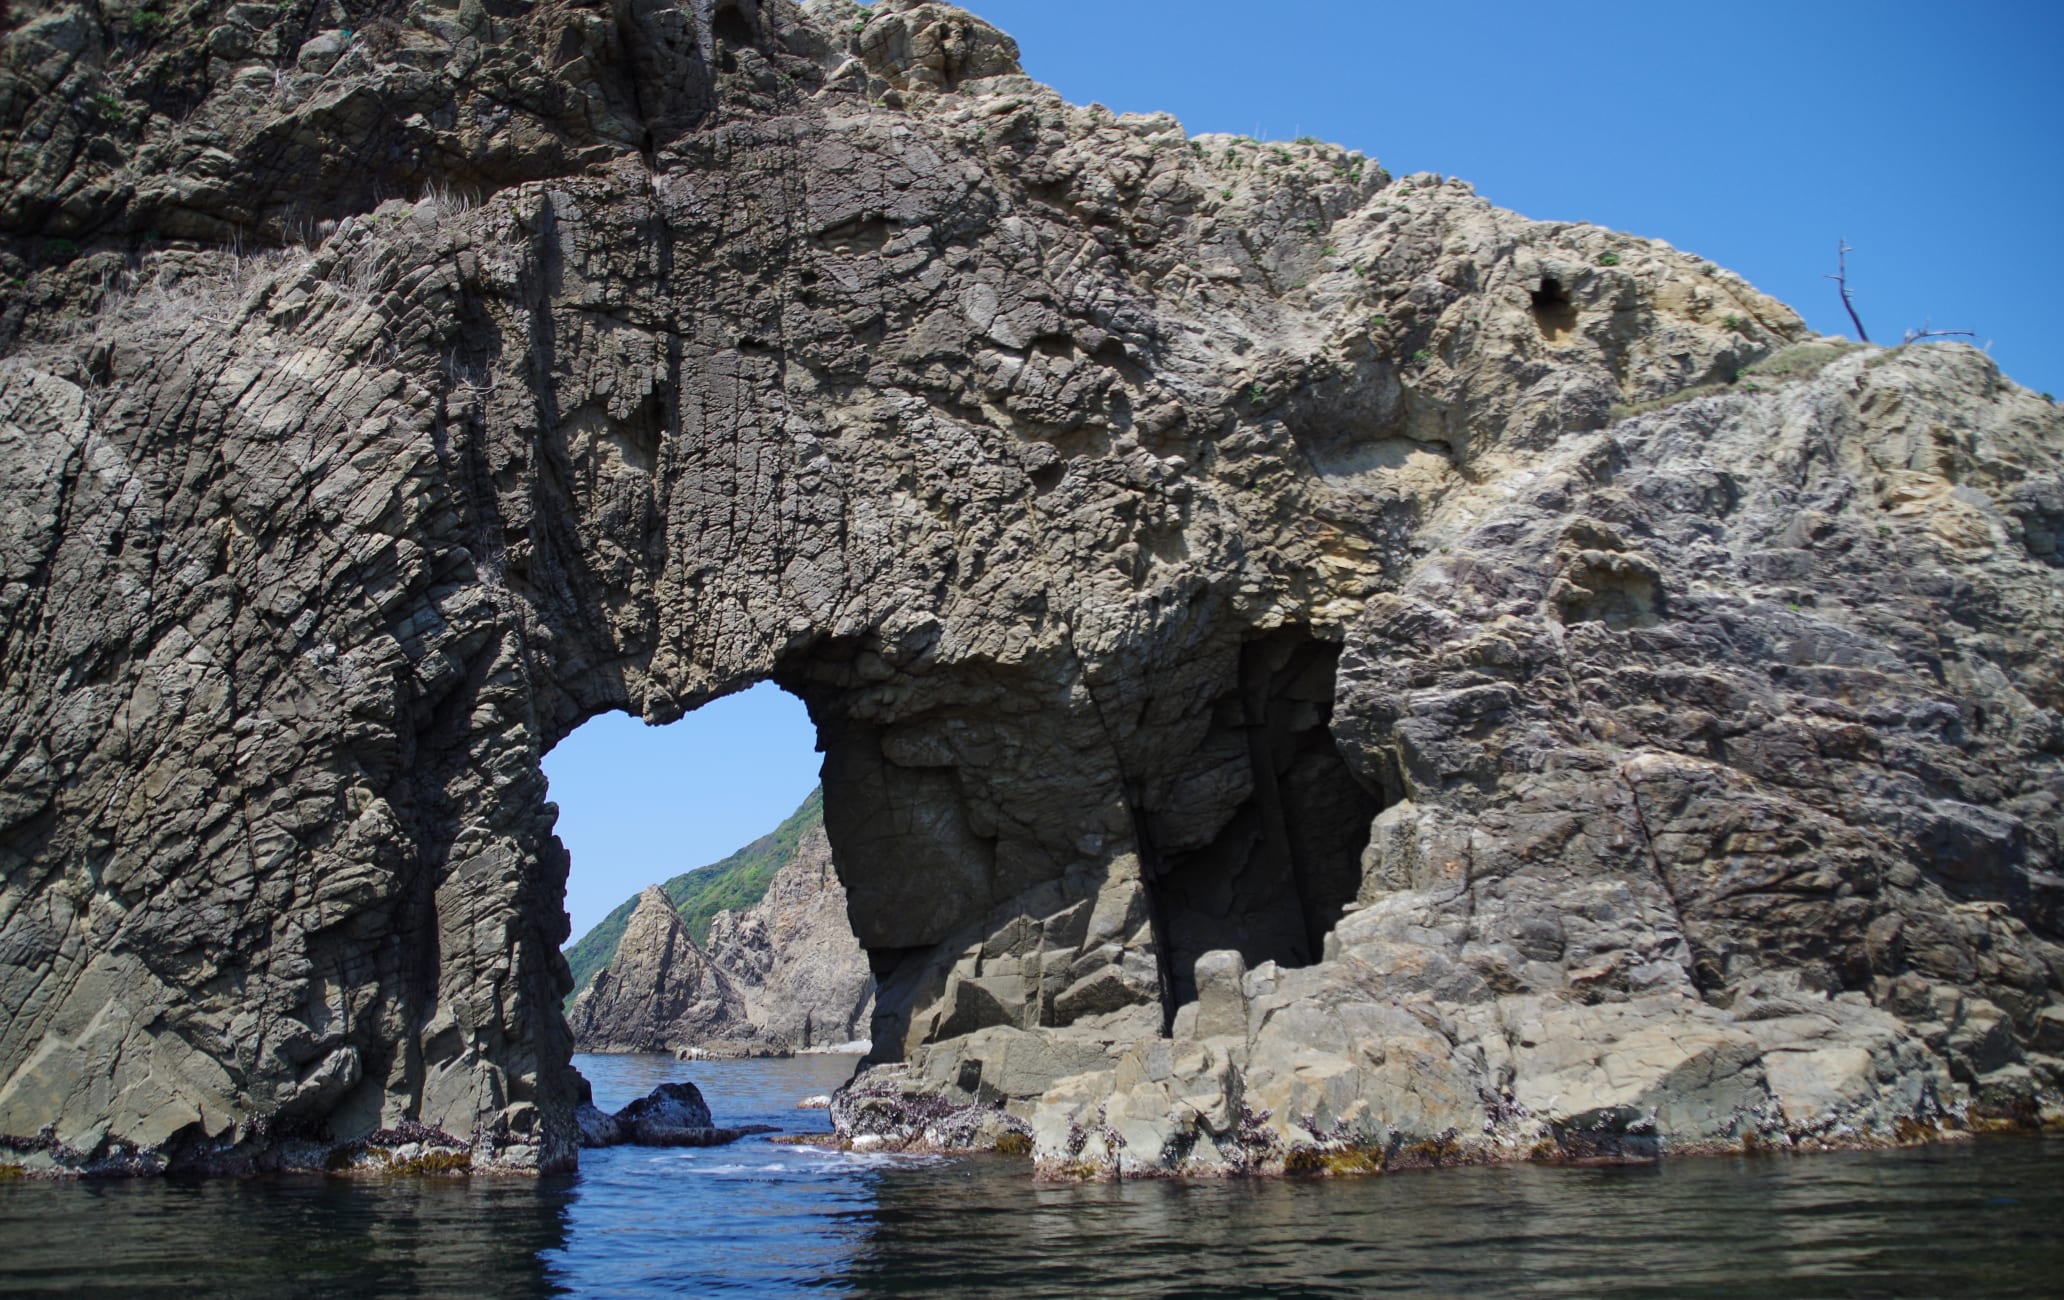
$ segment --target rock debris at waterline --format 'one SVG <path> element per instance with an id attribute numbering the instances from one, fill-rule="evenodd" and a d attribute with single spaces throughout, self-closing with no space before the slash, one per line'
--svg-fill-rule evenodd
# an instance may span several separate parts
<path id="1" fill-rule="evenodd" d="M 748 1136 L 776 1131 L 769 1125 L 746 1125 L 734 1128 L 718 1127 L 705 1100 L 692 1082 L 663 1083 L 613 1114 L 603 1112 L 587 1097 L 577 1104 L 576 1115 L 580 1146 L 587 1149 L 627 1144 L 654 1147 L 702 1147 L 726 1145 Z"/>
<path id="2" fill-rule="evenodd" d="M 248 1170 L 416 1123 L 464 1139 L 472 1171 L 564 1169 L 577 1159 L 560 848 L 537 760 L 585 717 L 622 708 L 656 722 L 770 677 L 806 700 L 824 748 L 825 825 L 877 983 L 871 1111 L 991 1106 L 1050 1172 L 1127 1174 L 1876 1143 L 2056 1119 L 2063 1026 L 2058 878 L 2064 423 L 1967 347 L 1848 348 L 1712 264 L 1640 238 L 1502 213 L 1452 179 L 1395 176 L 1348 150 L 1184 134 L 1174 119 L 1069 106 L 1022 75 L 1007 37 L 945 5 L 695 1 L 684 8 L 551 6 L 504 18 L 431 6 L 373 43 L 230 15 L 130 54 L 97 9 L 50 7 L 8 34 L 4 131 L 14 143 L 5 253 L 27 272 L 0 381 L 0 1009 L 0 1121 L 12 1168 Z M 113 120 L 84 105 L 164 75 L 192 108 Z"/>

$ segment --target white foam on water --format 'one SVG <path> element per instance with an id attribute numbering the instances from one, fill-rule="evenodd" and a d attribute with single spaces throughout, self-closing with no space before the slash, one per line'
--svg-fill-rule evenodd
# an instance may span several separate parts
<path id="1" fill-rule="evenodd" d="M 927 1167 L 948 1163 L 953 1157 L 930 1153 L 912 1153 L 885 1151 L 864 1152 L 819 1147 L 799 1146 L 794 1149 L 799 1154 L 825 1161 L 860 1168 L 906 1169 Z"/>

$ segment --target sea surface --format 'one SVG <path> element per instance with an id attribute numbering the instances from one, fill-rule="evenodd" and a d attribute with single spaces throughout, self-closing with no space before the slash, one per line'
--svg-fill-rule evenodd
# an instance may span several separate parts
<path id="1" fill-rule="evenodd" d="M 1359 1179 L 1069 1185 L 1031 1183 L 1022 1160 L 839 1154 L 752 1138 L 721 1149 L 588 1151 L 579 1174 L 538 1180 L 353 1180 L 314 1177 L 241 1180 L 0 1183 L 0 1294 L 74 1293 L 263 1296 L 791 1295 L 1108 1296 L 1826 1296 L 2064 1296 L 2064 1139 L 1996 1139 L 1899 1152 L 1677 1161 L 1649 1168 L 1470 1168 Z M 791 1133 L 825 1131 L 825 1112 L 794 1105 L 843 1081 L 854 1058 L 682 1063 L 663 1057 L 576 1057 L 604 1109 L 613 1109 L 667 1080 L 694 1080 L 723 1124 L 772 1123 Z"/>

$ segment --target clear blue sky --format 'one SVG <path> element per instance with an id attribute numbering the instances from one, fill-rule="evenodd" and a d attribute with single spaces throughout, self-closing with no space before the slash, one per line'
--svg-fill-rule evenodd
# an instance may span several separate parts
<path id="1" fill-rule="evenodd" d="M 1018 38 L 1025 69 L 1075 102 L 1098 101 L 1117 111 L 1172 111 L 1192 133 L 1224 131 L 1279 139 L 1309 134 L 1368 152 L 1397 174 L 1425 170 L 1468 179 L 1491 201 L 1539 219 L 1589 221 L 1660 239 L 1734 269 L 1827 332 L 1848 331 L 1829 273 L 1839 237 L 1849 240 L 1851 284 L 1873 340 L 1896 342 L 1906 328 L 1970 329 L 2016 381 L 2064 395 L 2064 99 L 2064 2 L 1733 0 L 1729 3 L 1467 0 L 1395 4 L 1371 0 L 978 0 L 966 7 Z"/>
<path id="2" fill-rule="evenodd" d="M 720 859 L 773 828 L 802 802 L 817 781 L 821 756 L 814 752 L 815 734 L 802 703 L 768 682 L 713 702 L 672 725 L 655 728 L 620 712 L 592 719 L 544 757 L 550 797 L 561 809 L 556 830 L 573 858 L 566 898 L 576 940 L 621 902 L 646 886 Z"/>
<path id="3" fill-rule="evenodd" d="M 1852 243 L 1851 283 L 1873 339 L 1896 342 L 1905 328 L 1971 329 L 2016 381 L 2064 394 L 2064 79 L 2064 3 L 1737 2 L 1378 3 L 1373 0 L 979 0 L 969 8 L 1017 37 L 1026 69 L 1073 100 L 1125 111 L 1172 111 L 1191 132 L 1222 131 L 1285 139 L 1310 134 L 1365 151 L 1399 174 L 1427 170 L 1468 178 L 1488 199 L 1536 218 L 1590 221 L 1666 240 L 1736 270 L 1829 333 L 1849 329 L 1830 281 L 1837 238 Z M 811 728 L 798 702 L 765 685 L 656 730 L 620 715 L 595 720 L 547 757 L 545 765 L 574 863 L 568 902 L 577 936 L 641 886 L 719 858 L 770 828 L 805 796 L 819 771 Z"/>

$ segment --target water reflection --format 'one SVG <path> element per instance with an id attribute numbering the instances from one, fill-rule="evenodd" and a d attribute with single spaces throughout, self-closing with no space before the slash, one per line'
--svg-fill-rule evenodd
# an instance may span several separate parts
<path id="1" fill-rule="evenodd" d="M 0 1290 L 10 1294 L 51 1291 L 92 1291 L 223 1296 L 500 1294 L 521 1296 L 551 1292 L 542 1256 L 564 1244 L 571 1180 L 414 1180 L 379 1184 L 307 1177 L 183 1183 L 144 1181 L 0 1184 Z"/>
<path id="2" fill-rule="evenodd" d="M 1764 1296 L 1889 1295 L 2053 1295 L 2064 1252 L 2053 1226 L 2064 1212 L 2064 1142 L 2013 1141 L 1904 1152 L 1679 1162 L 1657 1167 L 1582 1169 L 1511 1167 L 1406 1174 L 1359 1180 L 1039 1186 L 1030 1191 L 973 1163 L 880 1182 L 868 1247 L 844 1278 L 862 1295 L 909 1295 L 944 1287 L 959 1295 L 1059 1296 L 1086 1292 L 1242 1296 L 1353 1295 L 1388 1293 L 1554 1296 L 1677 1294 Z"/>
<path id="3" fill-rule="evenodd" d="M 1812 1157 L 1689 1161 L 1636 1169 L 1478 1168 L 1355 1180 L 1033 1185 L 1021 1161 L 841 1154 L 750 1139 L 725 1149 L 620 1149 L 587 1153 L 578 1177 L 529 1181 L 276 1179 L 227 1182 L 0 1183 L 0 1293 L 77 1290 L 226 1295 L 840 1294 L 993 1296 L 1465 1294 L 1472 1297 L 1700 1294 L 1710 1296 L 2053 1296 L 2064 1273 L 2064 1140 L 1999 1141 L 1913 1151 Z M 696 1080 L 722 1123 L 775 1123 L 792 1132 L 825 1130 L 825 1113 L 793 1106 L 847 1078 L 852 1058 L 682 1064 L 663 1057 L 579 1058 L 603 1107 L 615 1108 L 668 1079 Z"/>

